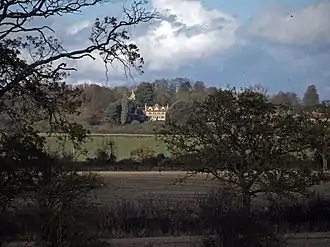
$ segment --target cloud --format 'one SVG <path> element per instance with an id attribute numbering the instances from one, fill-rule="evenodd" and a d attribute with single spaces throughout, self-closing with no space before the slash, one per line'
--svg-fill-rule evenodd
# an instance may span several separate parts
<path id="1" fill-rule="evenodd" d="M 244 37 L 249 45 L 246 48 L 250 48 L 252 44 L 257 44 L 261 47 L 260 51 L 256 51 L 255 57 L 260 57 L 261 53 L 266 53 L 271 56 L 267 58 L 263 57 L 263 63 L 272 66 L 267 70 L 271 78 L 268 78 L 267 83 L 276 83 L 270 86 L 277 90 L 290 90 L 301 92 L 310 84 L 315 84 L 319 87 L 320 91 L 324 91 L 329 83 L 330 45 L 330 1 L 322 1 L 312 4 L 306 7 L 293 12 L 285 10 L 284 5 L 273 6 L 265 10 L 250 21 L 239 28 L 238 35 Z M 272 78 L 280 74 L 283 76 L 277 77 L 277 83 Z M 258 70 L 262 73 L 263 69 L 258 66 Z M 264 78 L 260 74 L 258 78 Z M 273 59 L 272 63 L 269 59 Z M 282 78 L 282 82 L 278 81 Z"/>
<path id="2" fill-rule="evenodd" d="M 322 92 L 328 89 L 327 84 L 330 78 L 329 70 L 330 58 L 330 6 L 330 2 L 322 2 L 292 13 L 287 12 L 279 6 L 267 9 L 244 25 L 240 24 L 234 17 L 219 10 L 206 8 L 200 0 L 151 0 L 152 8 L 159 9 L 163 16 L 163 20 L 141 25 L 131 30 L 134 42 L 140 47 L 141 53 L 145 60 L 144 70 L 146 75 L 137 76 L 133 72 L 136 82 L 162 78 L 187 77 L 193 80 L 202 80 L 208 84 L 225 86 L 229 83 L 238 87 L 258 83 L 268 86 L 271 91 L 290 90 L 302 93 L 308 84 L 313 83 L 317 84 Z M 111 86 L 135 83 L 130 79 L 126 78 L 122 67 L 117 63 L 109 66 L 108 81 L 105 74 L 106 70 L 102 61 L 96 53 L 97 60 L 87 58 L 77 61 L 69 61 L 69 65 L 77 68 L 79 72 L 73 72 L 68 79 L 68 83 L 86 83 L 105 84 Z M 51 23 L 60 39 L 64 41 L 64 46 L 69 50 L 83 48 L 90 44 L 89 37 L 94 19 L 88 20 L 62 17 Z M 112 15 L 122 15 L 118 12 Z"/>
<path id="3" fill-rule="evenodd" d="M 91 20 L 86 20 L 79 22 L 74 24 L 74 25 L 67 28 L 66 29 L 66 34 L 71 35 L 75 35 L 79 33 L 81 31 L 85 29 L 90 29 L 93 23 Z"/>
<path id="4" fill-rule="evenodd" d="M 135 41 L 141 49 L 141 52 L 147 63 L 147 68 L 151 70 L 176 70 L 188 64 L 193 60 L 199 59 L 203 59 L 218 52 L 225 51 L 235 44 L 236 39 L 235 34 L 238 24 L 235 18 L 230 15 L 215 9 L 208 9 L 198 0 L 152 0 L 152 4 L 155 9 L 159 9 L 164 17 L 162 21 L 150 27 L 146 34 L 135 39 Z"/>
<path id="5" fill-rule="evenodd" d="M 200 0 L 151 0 L 152 8 L 159 10 L 164 18 L 160 21 L 153 22 L 148 25 L 143 24 L 132 30 L 133 38 L 132 42 L 137 44 L 145 61 L 144 70 L 149 74 L 155 71 L 170 70 L 178 70 L 189 65 L 191 61 L 205 59 L 219 52 L 225 52 L 234 45 L 237 40 L 235 34 L 239 25 L 235 18 L 230 15 L 215 9 L 208 9 L 202 4 Z M 64 41 L 65 48 L 74 49 L 85 47 L 90 44 L 88 38 L 90 34 L 93 21 L 89 20 L 83 20 L 72 22 L 71 26 L 64 26 L 57 22 L 55 23 L 59 28 L 59 38 Z M 104 63 L 97 54 L 94 54 L 97 59 L 93 60 L 89 58 L 85 58 L 78 61 L 69 61 L 69 65 L 77 68 L 78 72 L 73 72 L 69 81 L 91 81 L 101 83 L 106 81 L 105 70 Z M 122 81 L 124 83 L 133 82 L 125 77 L 123 67 L 118 63 L 114 63 L 113 66 L 109 66 L 108 74 L 110 83 Z M 137 74 L 132 71 L 134 76 Z"/>
<path id="6" fill-rule="evenodd" d="M 290 13 L 280 6 L 274 6 L 265 11 L 254 19 L 249 25 L 247 32 L 252 36 L 265 38 L 271 41 L 283 44 L 294 44 L 307 45 L 316 43 L 330 43 L 330 1 L 323 1 L 316 4 L 311 5 L 294 13 Z"/>

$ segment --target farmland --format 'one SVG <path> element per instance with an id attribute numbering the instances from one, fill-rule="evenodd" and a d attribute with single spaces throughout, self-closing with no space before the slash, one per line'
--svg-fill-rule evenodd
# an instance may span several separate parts
<path id="1" fill-rule="evenodd" d="M 166 247 L 179 246 L 185 247 L 192 246 L 200 246 L 201 240 L 198 236 L 200 235 L 193 231 L 195 226 L 199 229 L 198 224 L 194 224 L 195 220 L 199 222 L 195 216 L 197 211 L 198 203 L 192 203 L 195 199 L 206 193 L 210 190 L 220 186 L 216 181 L 212 180 L 204 175 L 200 175 L 187 179 L 183 184 L 175 183 L 177 179 L 186 175 L 186 172 L 98 172 L 104 178 L 108 188 L 97 193 L 102 203 L 107 204 L 102 214 L 102 228 L 100 228 L 100 237 L 115 246 L 121 247 L 122 246 L 162 246 Z M 308 232 L 287 234 L 285 237 L 289 247 L 296 246 L 320 247 L 329 245 L 329 232 L 318 233 L 312 232 Z M 327 186 L 318 187 L 318 192 L 325 192 Z M 172 204 L 167 202 L 169 201 L 175 202 Z M 9 245 L 13 247 L 17 245 Z"/>
<path id="2" fill-rule="evenodd" d="M 193 200 L 210 191 L 210 190 L 219 186 L 219 182 L 203 175 L 199 175 L 189 178 L 182 183 L 177 182 L 178 179 L 186 176 L 186 172 L 100 172 L 109 188 L 102 191 L 98 194 L 100 200 L 106 203 L 115 198 L 128 200 L 141 199 L 157 199 L 161 198 L 163 200 Z"/>
<path id="3" fill-rule="evenodd" d="M 140 147 L 145 146 L 155 151 L 156 154 L 162 153 L 165 154 L 169 154 L 166 150 L 165 144 L 158 141 L 154 135 L 145 135 L 123 134 L 113 134 L 115 135 L 108 134 L 104 135 L 101 134 L 97 135 L 93 135 L 89 136 L 87 141 L 82 148 L 86 150 L 86 153 L 82 153 L 77 151 L 73 149 L 73 145 L 68 140 L 62 144 L 58 141 L 57 137 L 47 137 L 46 150 L 50 152 L 56 152 L 60 154 L 72 154 L 80 160 L 84 160 L 88 157 L 93 157 L 98 149 L 104 148 L 108 142 L 113 141 L 116 146 L 116 155 L 118 160 L 129 158 L 131 151 Z"/>
<path id="4" fill-rule="evenodd" d="M 106 171 L 98 173 L 103 177 L 106 184 L 107 184 L 107 188 L 98 193 L 98 198 L 105 203 L 112 201 L 114 199 L 123 199 L 127 200 L 146 199 L 179 200 L 189 201 L 200 197 L 215 189 L 220 187 L 221 185 L 219 181 L 212 179 L 212 177 L 204 174 L 199 174 L 192 177 L 188 177 L 187 173 L 182 171 L 167 171 L 157 172 L 155 171 L 119 172 Z M 323 195 L 330 195 L 330 187 L 328 183 L 314 187 L 315 191 Z M 187 177 L 181 184 L 178 180 L 184 177 Z"/>
<path id="5" fill-rule="evenodd" d="M 129 233 L 124 233 L 116 228 L 112 228 L 113 232 L 119 234 L 113 236 L 113 240 L 114 246 L 162 246 L 166 247 L 175 246 L 198 246 L 200 238 L 183 235 L 185 233 L 179 231 L 178 234 L 167 235 L 164 233 L 157 235 L 158 228 L 165 227 L 168 219 L 174 220 L 181 216 L 180 220 L 184 220 L 192 217 L 189 209 L 187 215 L 183 214 L 186 208 L 193 208 L 197 206 L 196 199 L 201 197 L 211 190 L 221 186 L 218 182 L 205 175 L 200 175 L 189 178 L 183 183 L 177 183 L 178 179 L 186 175 L 186 172 L 100 172 L 109 188 L 103 190 L 98 192 L 98 197 L 101 202 L 110 205 L 109 213 L 108 217 L 117 222 L 123 218 L 122 224 L 126 224 L 124 228 L 129 226 L 129 220 L 134 219 L 134 226 L 144 226 L 143 230 L 131 226 Z M 285 236 L 287 240 L 288 246 L 327 246 L 329 243 L 329 232 L 325 233 L 299 233 Z M 317 186 L 316 191 L 325 194 L 329 194 L 329 190 L 328 185 Z M 166 215 L 167 210 L 177 210 L 172 212 L 176 216 Z M 160 212 L 160 219 L 155 216 Z M 145 232 L 140 236 L 141 232 Z"/>

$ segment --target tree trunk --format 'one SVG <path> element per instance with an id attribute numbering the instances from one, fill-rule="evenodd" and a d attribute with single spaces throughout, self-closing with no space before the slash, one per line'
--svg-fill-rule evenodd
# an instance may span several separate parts
<path id="1" fill-rule="evenodd" d="M 246 215 L 250 215 L 251 201 L 251 197 L 249 191 L 243 191 L 243 204 L 244 210 L 246 214 Z"/>
<path id="2" fill-rule="evenodd" d="M 244 177 L 244 175 L 242 172 L 238 174 L 238 176 L 239 182 L 242 194 L 242 199 L 244 214 L 245 212 L 247 216 L 250 215 L 251 199 L 250 191 L 250 187 L 247 184 Z"/>
<path id="3" fill-rule="evenodd" d="M 323 170 L 327 170 L 327 158 L 325 154 L 322 154 L 322 160 Z"/>

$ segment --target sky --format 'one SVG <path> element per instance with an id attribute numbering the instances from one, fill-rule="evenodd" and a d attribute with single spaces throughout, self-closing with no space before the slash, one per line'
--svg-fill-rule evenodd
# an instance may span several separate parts
<path id="1" fill-rule="evenodd" d="M 260 84 L 266 87 L 271 94 L 280 91 L 295 91 L 301 96 L 309 84 L 316 84 L 322 98 L 330 98 L 330 0 L 172 0 L 150 0 L 146 7 L 151 10 L 158 10 L 164 18 L 160 21 L 140 25 L 132 31 L 132 41 L 138 45 L 145 60 L 143 76 L 133 73 L 133 78 L 126 78 L 123 70 L 118 66 L 111 67 L 108 73 L 108 81 L 105 72 L 105 68 L 100 58 L 95 61 L 87 58 L 74 63 L 78 70 L 70 75 L 69 83 L 91 83 L 104 84 L 108 86 L 127 85 L 133 85 L 140 82 L 164 78 L 185 77 L 194 81 L 203 80 L 207 86 L 229 86 L 244 87 L 256 84 Z M 68 49 L 73 49 L 88 45 L 88 39 L 94 19 L 106 15 L 122 17 L 122 3 L 129 4 L 130 0 L 113 0 L 103 5 L 87 9 L 76 15 L 61 17 L 57 20 L 53 20 L 52 24 Z"/>

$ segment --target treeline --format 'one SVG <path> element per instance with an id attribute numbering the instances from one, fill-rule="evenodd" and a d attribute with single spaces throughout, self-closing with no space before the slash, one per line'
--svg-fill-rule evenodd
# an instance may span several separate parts
<path id="1" fill-rule="evenodd" d="M 166 118 L 180 122 L 185 122 L 194 109 L 194 102 L 199 101 L 204 101 L 208 95 L 215 93 L 217 91 L 217 87 L 207 87 L 203 81 L 192 81 L 186 78 L 176 78 L 174 79 L 162 79 L 151 82 L 142 82 L 136 88 L 130 87 L 110 87 L 94 85 L 85 85 L 84 89 L 86 100 L 82 107 L 82 113 L 79 120 L 82 123 L 93 132 L 104 133 L 153 133 L 157 123 L 152 124 L 148 123 L 147 125 L 140 123 L 144 123 L 149 119 L 143 114 L 144 104 L 151 105 L 157 103 L 161 105 L 169 104 L 170 108 Z M 287 92 L 281 91 L 273 95 L 268 95 L 266 89 L 260 85 L 255 85 L 250 87 L 255 91 L 261 92 L 267 95 L 273 104 L 285 104 L 299 110 L 303 106 L 310 106 L 317 105 L 320 101 L 317 89 L 315 85 L 309 85 L 302 99 L 295 92 Z M 135 101 L 128 99 L 134 89 L 135 97 Z"/>
<path id="2" fill-rule="evenodd" d="M 171 105 L 169 116 L 175 119 L 184 119 L 189 113 L 191 106 L 194 101 L 202 101 L 210 94 L 216 92 L 216 87 L 206 87 L 203 81 L 199 81 L 193 82 L 185 78 L 177 78 L 169 80 L 165 79 L 157 80 L 153 82 L 142 82 L 136 88 L 130 87 L 117 87 L 111 88 L 103 86 L 93 85 L 85 85 L 85 92 L 86 102 L 82 108 L 82 120 L 86 126 L 97 132 L 112 132 L 120 126 L 120 132 L 130 132 L 128 127 L 124 125 L 134 123 L 145 123 L 148 119 L 143 112 L 145 104 L 149 105 L 153 105 L 157 103 L 161 105 Z M 154 126 L 150 124 L 143 132 L 150 132 Z M 134 89 L 135 100 L 128 99 Z M 184 114 L 180 113 L 180 111 L 184 111 Z"/>
<path id="3" fill-rule="evenodd" d="M 72 115 L 74 121 L 82 125 L 93 133 L 122 133 L 151 134 L 158 130 L 161 123 L 149 122 L 147 117 L 143 112 L 145 104 L 150 105 L 157 103 L 161 105 L 167 105 L 171 106 L 167 113 L 167 118 L 181 123 L 185 123 L 194 110 L 196 102 L 203 102 L 210 94 L 214 94 L 218 89 L 215 87 L 207 87 L 203 81 L 192 81 L 186 78 L 175 78 L 173 79 L 162 79 L 151 82 L 142 82 L 135 87 L 122 86 L 114 87 L 101 86 L 93 84 L 88 85 L 86 84 L 77 86 L 81 89 L 82 103 L 80 107 L 80 115 Z M 310 106 L 316 105 L 320 103 L 319 95 L 315 85 L 308 86 L 305 93 L 301 99 L 295 92 L 287 92 L 281 91 L 276 94 L 268 94 L 266 88 L 260 85 L 254 85 L 249 88 L 267 95 L 271 102 L 275 104 L 283 104 L 291 107 L 297 110 Z M 0 115 L 0 125 L 10 128 L 13 121 L 6 115 Z M 40 132 L 46 132 L 49 130 L 47 121 L 39 122 L 37 126 Z M 133 89 L 135 96 L 135 101 L 130 98 Z"/>

